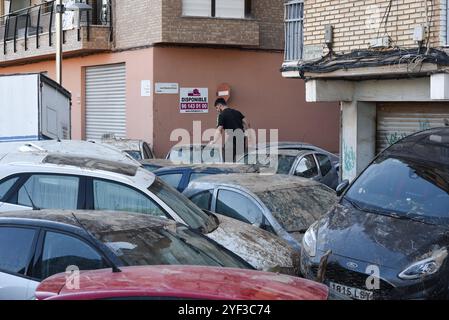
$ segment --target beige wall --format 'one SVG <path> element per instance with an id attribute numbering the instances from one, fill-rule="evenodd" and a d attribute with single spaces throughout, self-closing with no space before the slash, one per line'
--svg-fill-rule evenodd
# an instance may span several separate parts
<path id="1" fill-rule="evenodd" d="M 393 46 L 406 47 L 416 47 L 417 45 L 413 40 L 413 30 L 416 25 L 426 25 L 426 9 L 425 5 L 427 1 L 430 11 L 430 33 L 432 46 L 439 47 L 445 40 L 445 35 L 440 34 L 440 30 L 444 30 L 445 11 L 441 0 L 401 0 L 394 1 L 386 28 L 381 28 L 379 34 L 377 26 L 386 12 L 389 0 L 373 0 L 365 1 L 343 0 L 305 0 L 304 26 L 305 36 L 304 42 L 306 46 L 311 45 L 319 46 L 324 44 L 324 25 L 334 25 L 334 51 L 339 52 L 347 52 L 357 49 L 367 49 L 370 44 L 370 39 L 388 35 L 392 38 Z"/>
<path id="2" fill-rule="evenodd" d="M 280 140 L 303 141 L 313 143 L 331 151 L 338 152 L 339 148 L 339 107 L 337 103 L 306 103 L 304 95 L 304 81 L 283 79 L 278 71 L 283 59 L 283 54 L 258 51 L 248 51 L 232 49 L 212 49 L 164 47 L 156 47 L 154 52 L 155 62 L 155 82 L 177 82 L 182 87 L 205 87 L 209 88 L 210 109 L 208 114 L 181 114 L 179 110 L 179 95 L 155 95 L 154 114 L 155 120 L 154 131 L 155 141 L 157 141 L 156 151 L 159 155 L 163 154 L 175 143 L 168 141 L 172 130 L 179 128 L 187 129 L 191 134 L 193 130 L 193 121 L 201 121 L 203 130 L 210 128 L 215 128 L 217 115 L 213 105 L 216 95 L 217 86 L 222 83 L 229 83 L 232 88 L 232 97 L 230 104 L 237 108 L 249 118 L 254 128 L 259 129 L 279 129 Z"/>
<path id="3" fill-rule="evenodd" d="M 139 138 L 144 139 L 152 143 L 153 133 L 153 102 L 151 97 L 140 97 L 140 80 L 153 80 L 153 49 L 146 49 L 133 51 L 110 54 L 111 53 L 93 55 L 80 58 L 64 59 L 63 68 L 63 84 L 72 94 L 72 139 L 79 139 L 84 138 L 83 132 L 84 124 L 84 68 L 90 66 L 119 63 L 126 62 L 127 86 L 126 90 L 127 98 L 127 133 L 129 138 Z M 47 71 L 49 76 L 54 78 L 55 70 L 54 61 L 45 61 L 45 62 L 29 64 L 21 66 L 4 68 L 0 68 L 0 73 L 39 72 Z"/>

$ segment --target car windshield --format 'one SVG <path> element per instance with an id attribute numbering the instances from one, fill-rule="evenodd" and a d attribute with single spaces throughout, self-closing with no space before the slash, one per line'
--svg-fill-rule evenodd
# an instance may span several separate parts
<path id="1" fill-rule="evenodd" d="M 175 162 L 179 162 L 183 164 L 206 163 L 222 163 L 220 150 L 217 148 L 201 146 L 187 146 L 185 147 L 175 148 L 170 152 L 169 159 Z"/>
<path id="2" fill-rule="evenodd" d="M 140 152 L 139 151 L 131 150 L 126 150 L 125 152 L 133 158 L 133 159 L 138 160 L 142 160 L 142 156 Z"/>
<path id="3" fill-rule="evenodd" d="M 183 225 L 178 225 L 177 227 L 173 225 L 172 230 L 168 227 L 153 228 L 145 227 L 138 229 L 98 232 L 97 237 L 110 248 L 125 266 L 156 265 L 196 265 L 241 268 L 251 268 L 246 263 L 232 253 L 205 237 L 196 233 Z"/>
<path id="4" fill-rule="evenodd" d="M 204 234 L 210 233 L 218 227 L 214 217 L 212 215 L 208 215 L 182 194 L 175 189 L 162 182 L 158 177 L 148 189 L 160 199 L 168 206 L 189 226 L 193 229 L 201 231 Z"/>
<path id="5" fill-rule="evenodd" d="M 268 208 L 276 220 L 280 223 L 283 228 L 289 232 L 305 232 L 311 224 L 320 218 L 321 216 L 330 211 L 337 201 L 337 197 L 333 191 L 323 186 L 315 186 L 313 187 L 303 187 L 272 190 L 256 193 L 256 194 Z"/>
<path id="6" fill-rule="evenodd" d="M 424 222 L 440 224 L 440 223 L 449 224 L 449 166 L 437 165 L 401 157 L 381 157 L 374 162 L 354 183 L 344 197 L 362 210 L 375 213 L 392 215 L 400 218 L 419 219 Z"/>

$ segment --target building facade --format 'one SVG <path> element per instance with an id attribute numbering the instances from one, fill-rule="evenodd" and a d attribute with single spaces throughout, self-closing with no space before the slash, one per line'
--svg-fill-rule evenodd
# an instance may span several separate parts
<path id="1" fill-rule="evenodd" d="M 72 94 L 72 136 L 77 139 L 98 139 L 104 134 L 113 133 L 117 136 L 145 140 L 153 144 L 157 155 L 162 156 L 177 142 L 171 140 L 172 130 L 183 129 L 193 133 L 193 121 L 200 121 L 202 130 L 215 127 L 217 116 L 212 104 L 217 96 L 229 94 L 231 104 L 243 112 L 251 121 L 255 129 L 279 129 L 279 139 L 311 142 L 331 151 L 338 151 L 339 108 L 337 103 L 305 103 L 305 89 L 297 86 L 297 82 L 281 77 L 279 67 L 283 60 L 284 38 L 284 4 L 282 0 L 133 0 L 91 0 L 86 2 L 93 8 L 89 11 L 66 11 L 63 18 L 64 32 L 63 84 Z M 6 0 L 1 2 L 0 35 L 0 73 L 45 72 L 54 77 L 55 34 L 54 28 L 55 1 Z M 181 109 L 182 99 L 197 95 L 202 104 L 183 104 L 187 109 Z M 63 0 L 68 7 L 76 1 Z"/>
<path id="2" fill-rule="evenodd" d="M 449 121 L 449 58 L 446 51 L 449 44 L 448 0 L 376 0 L 364 1 L 342 0 L 338 1 L 310 0 L 286 1 L 286 53 L 282 69 L 283 77 L 306 80 L 306 101 L 321 102 L 339 101 L 341 106 L 341 121 L 340 144 L 343 178 L 352 180 L 365 168 L 377 153 L 409 134 L 429 128 L 447 125 Z"/>

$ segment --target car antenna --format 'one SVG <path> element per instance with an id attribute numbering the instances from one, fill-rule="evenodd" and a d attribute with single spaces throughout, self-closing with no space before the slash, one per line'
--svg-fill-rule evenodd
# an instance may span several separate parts
<path id="1" fill-rule="evenodd" d="M 86 228 L 76 216 L 72 211 L 72 215 L 75 220 L 79 225 L 92 239 L 97 240 L 95 236 L 90 232 L 86 229 Z M 114 262 L 110 261 L 109 261 L 112 266 L 113 273 L 121 273 L 122 271 Z"/>

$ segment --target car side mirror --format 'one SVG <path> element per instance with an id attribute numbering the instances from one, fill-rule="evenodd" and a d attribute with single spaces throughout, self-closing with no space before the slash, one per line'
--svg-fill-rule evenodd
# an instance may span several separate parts
<path id="1" fill-rule="evenodd" d="M 350 184 L 349 180 L 345 180 L 341 182 L 336 189 L 337 196 L 340 197 L 346 190 L 349 186 Z"/>

